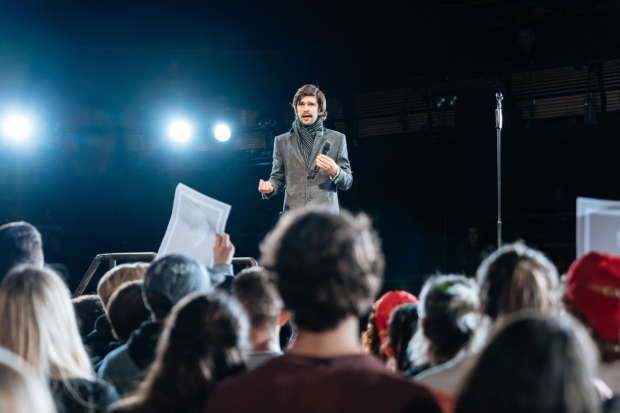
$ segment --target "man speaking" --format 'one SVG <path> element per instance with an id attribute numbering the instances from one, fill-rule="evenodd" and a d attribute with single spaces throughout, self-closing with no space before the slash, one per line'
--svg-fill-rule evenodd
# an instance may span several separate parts
<path id="1" fill-rule="evenodd" d="M 351 187 L 353 179 L 349 162 L 345 136 L 338 132 L 324 128 L 323 123 L 327 116 L 325 95 L 315 85 L 305 85 L 298 90 L 294 97 L 292 105 L 296 116 L 290 131 L 275 138 L 274 144 L 272 172 L 268 181 L 260 180 L 258 189 L 265 200 L 284 191 L 284 211 L 309 205 L 325 205 L 338 212 L 339 207 L 337 195 L 338 189 L 346 190 Z"/>

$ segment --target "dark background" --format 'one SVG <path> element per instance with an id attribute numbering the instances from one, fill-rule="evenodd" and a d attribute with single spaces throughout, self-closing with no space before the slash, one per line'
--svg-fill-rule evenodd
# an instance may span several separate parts
<path id="1" fill-rule="evenodd" d="M 496 201 L 496 139 L 493 116 L 496 89 L 506 94 L 503 151 L 503 206 L 506 241 L 521 239 L 549 253 L 563 271 L 574 256 L 576 196 L 618 199 L 620 109 L 615 61 L 620 58 L 619 3 L 614 1 L 464 1 L 388 2 L 315 2 L 76 1 L 4 3 L 0 17 L 0 110 L 19 106 L 36 114 L 39 127 L 31 144 L 20 148 L 0 142 L 0 221 L 26 220 L 39 226 L 45 237 L 46 260 L 66 265 L 71 286 L 75 286 L 97 253 L 157 251 L 170 217 L 175 186 L 180 182 L 233 206 L 227 228 L 240 256 L 258 257 L 258 243 L 277 220 L 283 198 L 262 201 L 257 191 L 258 179 L 267 179 L 270 169 L 270 137 L 288 130 L 293 115 L 288 104 L 297 88 L 306 83 L 318 83 L 327 95 L 330 127 L 346 132 L 354 175 L 353 189 L 340 195 L 342 207 L 371 214 L 381 234 L 387 259 L 386 286 L 415 288 L 427 273 L 452 270 L 455 245 L 465 239 L 468 225 L 479 225 L 484 243 L 495 243 Z M 164 139 L 165 117 L 180 112 L 199 123 L 194 143 L 181 149 Z M 584 125 L 583 106 L 589 74 L 598 111 L 595 125 Z M 432 97 L 440 91 L 458 93 L 457 107 L 448 114 L 432 106 Z M 219 145 L 210 134 L 212 123 L 223 120 L 234 126 L 231 142 Z M 519 47 L 518 34 L 525 27 L 536 36 L 531 54 Z M 548 72 L 550 80 L 518 90 L 517 80 Z M 381 104 L 398 100 L 398 90 L 414 90 L 418 103 Z M 261 129 L 257 123 L 268 119 L 278 121 L 275 128 Z M 404 108 L 410 121 L 408 128 L 399 126 Z M 396 127 L 371 129 L 387 119 Z M 581 80 L 576 87 L 571 72 Z"/>

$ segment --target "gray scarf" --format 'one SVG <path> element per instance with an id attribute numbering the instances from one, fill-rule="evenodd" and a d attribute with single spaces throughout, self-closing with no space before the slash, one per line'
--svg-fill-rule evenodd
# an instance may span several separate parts
<path id="1" fill-rule="evenodd" d="M 298 118 L 295 119 L 292 126 L 300 141 L 300 150 L 308 167 L 312 162 L 311 157 L 315 138 L 318 131 L 320 131 L 323 127 L 323 120 L 319 117 L 312 125 L 306 126 L 302 124 Z"/>

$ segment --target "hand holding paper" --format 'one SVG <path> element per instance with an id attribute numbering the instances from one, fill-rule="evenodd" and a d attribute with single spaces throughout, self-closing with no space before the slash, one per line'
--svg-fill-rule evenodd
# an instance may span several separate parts
<path id="1" fill-rule="evenodd" d="M 234 247 L 225 231 L 225 227 L 230 211 L 230 206 L 200 193 L 180 183 L 176 188 L 172 215 L 165 235 L 158 252 L 160 256 L 175 252 L 185 254 L 198 260 L 208 267 L 219 264 L 230 263 L 234 254 Z"/>
<path id="2" fill-rule="evenodd" d="M 235 247 L 230 240 L 230 236 L 225 233 L 223 234 L 215 234 L 216 238 L 215 244 L 213 250 L 213 260 L 215 266 L 222 264 L 231 264 L 235 251 Z"/>

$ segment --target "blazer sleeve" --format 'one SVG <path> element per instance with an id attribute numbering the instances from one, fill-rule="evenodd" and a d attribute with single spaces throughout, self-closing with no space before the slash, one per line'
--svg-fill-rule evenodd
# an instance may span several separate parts
<path id="1" fill-rule="evenodd" d="M 350 163 L 348 157 L 348 152 L 347 148 L 346 139 L 344 135 L 343 135 L 341 147 L 337 157 L 336 162 L 340 168 L 340 171 L 338 175 L 334 180 L 335 185 L 341 190 L 347 190 L 351 187 L 353 180 Z"/>
<path id="2" fill-rule="evenodd" d="M 274 191 L 268 194 L 262 194 L 262 199 L 268 199 L 282 192 L 285 188 L 285 174 L 284 165 L 282 157 L 282 153 L 279 147 L 279 140 L 275 138 L 274 142 L 273 159 L 271 175 L 269 181 L 272 185 L 274 187 Z"/>

